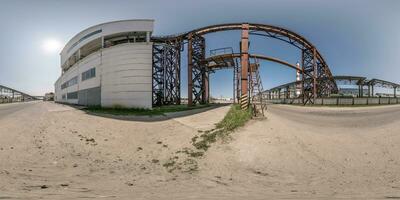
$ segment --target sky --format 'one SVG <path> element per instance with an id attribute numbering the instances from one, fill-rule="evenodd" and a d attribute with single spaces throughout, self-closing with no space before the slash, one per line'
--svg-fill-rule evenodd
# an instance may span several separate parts
<path id="1" fill-rule="evenodd" d="M 319 0 L 248 0 L 244 1 L 224 0 L 118 0 L 0 0 L 0 84 L 34 95 L 42 95 L 46 92 L 54 91 L 54 83 L 61 74 L 59 51 L 74 35 L 91 26 L 104 22 L 127 19 L 155 19 L 154 35 L 163 35 L 184 32 L 197 28 L 220 23 L 243 22 L 270 24 L 291 30 L 303 36 L 316 46 L 327 62 L 334 75 L 353 75 L 377 78 L 400 83 L 400 0 L 337 0 L 333 1 Z M 250 52 L 279 58 L 294 64 L 300 60 L 300 52 L 295 48 L 281 41 L 251 35 Z M 295 71 L 276 63 L 262 62 L 261 72 L 264 89 L 295 80 Z M 232 97 L 232 70 L 221 70 L 211 75 L 211 96 Z M 238 52 L 240 32 L 232 31 L 206 35 L 207 52 L 213 48 L 231 47 Z M 186 61 L 182 60 L 182 96 L 186 96 Z"/>

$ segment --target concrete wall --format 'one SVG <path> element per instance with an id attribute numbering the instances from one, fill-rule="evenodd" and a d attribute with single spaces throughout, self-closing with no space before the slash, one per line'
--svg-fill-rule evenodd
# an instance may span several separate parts
<path id="1" fill-rule="evenodd" d="M 154 20 L 123 20 L 101 24 L 91 27 L 79 33 L 68 42 L 61 52 L 61 68 L 71 55 L 78 51 L 82 46 L 96 39 L 117 33 L 132 32 L 147 32 L 147 42 L 127 43 L 101 49 L 91 54 L 84 57 L 68 69 L 55 83 L 55 101 L 65 103 L 85 105 L 101 105 L 107 107 L 115 106 L 148 108 L 152 108 L 152 44 L 149 40 L 153 27 Z M 82 73 L 87 71 L 92 68 L 96 68 L 96 76 L 92 78 L 82 81 Z M 61 90 L 61 85 L 74 77 L 78 77 L 78 83 Z M 63 95 L 77 92 L 78 99 L 62 99 Z"/>
<path id="2" fill-rule="evenodd" d="M 62 96 L 65 95 L 66 97 L 67 93 L 69 93 L 73 92 L 77 92 L 79 87 L 79 76 L 78 79 L 78 84 L 62 89 L 61 90 L 61 85 L 70 80 L 79 74 L 79 65 L 76 65 L 72 67 L 58 79 L 55 85 L 55 101 L 58 102 L 74 104 L 77 104 L 79 100 L 75 99 L 62 99 Z"/>
<path id="3" fill-rule="evenodd" d="M 78 99 L 67 99 L 63 100 L 61 96 L 71 92 L 77 92 L 81 90 L 86 90 L 92 88 L 100 87 L 100 77 L 101 69 L 100 71 L 101 63 L 101 51 L 92 54 L 88 56 L 81 60 L 72 67 L 60 77 L 57 81 L 55 85 L 55 90 L 56 102 L 59 102 L 73 104 L 79 104 L 79 92 L 78 95 Z M 82 81 L 82 73 L 92 68 L 96 68 L 96 76 L 90 79 Z M 78 76 L 78 84 L 69 87 L 61 90 L 61 85 L 75 76 Z M 85 103 L 81 105 L 86 105 Z M 98 96 L 100 97 L 100 93 Z M 83 102 L 85 101 L 80 101 Z"/>
<path id="4" fill-rule="evenodd" d="M 103 49 L 88 56 L 81 60 L 59 78 L 55 84 L 56 92 L 56 102 L 84 105 L 101 105 L 105 107 L 119 106 L 128 107 L 152 108 L 152 43 L 127 43 Z M 82 81 L 82 73 L 92 68 L 96 68 L 96 76 L 92 78 Z M 78 84 L 69 87 L 61 90 L 61 85 L 75 76 L 78 76 Z M 71 92 L 78 92 L 78 99 L 62 99 L 62 95 L 65 95 Z"/>
<path id="5" fill-rule="evenodd" d="M 105 49 L 103 50 L 102 71 L 102 82 L 101 105 L 105 107 L 119 106 L 128 107 L 152 108 L 152 43 L 127 43 Z"/>
<path id="6" fill-rule="evenodd" d="M 101 87 L 94 87 L 96 88 L 91 88 L 87 89 L 79 90 L 78 95 L 79 99 L 78 100 L 78 104 L 81 105 L 96 106 L 100 106 L 101 104 Z"/>

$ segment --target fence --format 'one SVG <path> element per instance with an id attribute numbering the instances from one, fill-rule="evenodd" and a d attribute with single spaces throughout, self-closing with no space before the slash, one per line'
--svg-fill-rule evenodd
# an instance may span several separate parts
<path id="1" fill-rule="evenodd" d="M 371 97 L 361 98 L 341 97 L 333 97 L 329 98 L 319 98 L 315 99 L 314 105 L 380 105 L 399 104 L 400 102 L 400 98 L 388 97 Z M 277 104 L 302 104 L 302 99 L 295 98 L 297 99 L 276 99 L 268 100 L 267 99 L 268 103 Z"/>

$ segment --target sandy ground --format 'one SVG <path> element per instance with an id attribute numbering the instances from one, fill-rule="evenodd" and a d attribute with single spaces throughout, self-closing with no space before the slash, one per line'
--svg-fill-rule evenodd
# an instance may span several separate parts
<path id="1" fill-rule="evenodd" d="M 197 159 L 198 169 L 190 172 L 178 171 L 168 172 L 163 165 L 172 156 L 181 156 L 175 152 L 191 146 L 191 138 L 198 134 L 198 130 L 205 130 L 213 128 L 214 124 L 223 118 L 229 107 L 221 107 L 189 116 L 157 121 L 134 121 L 114 119 L 90 115 L 68 106 L 42 102 L 25 104 L 12 108 L 7 105 L 0 105 L 0 111 L 10 108 L 11 113 L 0 117 L 0 199 L 79 199 L 90 198 L 115 199 L 319 199 L 400 199 L 400 106 L 349 108 L 308 108 L 279 105 L 270 106 L 265 120 L 251 120 L 247 125 L 233 133 L 230 140 L 216 143 L 207 152 L 205 156 Z"/>

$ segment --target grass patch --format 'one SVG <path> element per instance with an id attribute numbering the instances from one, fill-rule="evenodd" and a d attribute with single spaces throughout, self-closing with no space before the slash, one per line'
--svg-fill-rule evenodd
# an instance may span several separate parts
<path id="1" fill-rule="evenodd" d="M 175 165 L 176 161 L 174 160 L 168 160 L 167 162 L 162 165 L 167 168 L 172 167 Z"/>
<path id="2" fill-rule="evenodd" d="M 251 119 L 252 115 L 251 107 L 247 110 L 241 110 L 240 105 L 234 104 L 230 109 L 226 116 L 224 117 L 222 121 L 216 124 L 216 128 L 219 129 L 223 129 L 224 132 L 229 132 L 234 130 L 239 127 L 244 126 L 247 121 Z"/>
<path id="3" fill-rule="evenodd" d="M 205 153 L 211 145 L 212 143 L 216 142 L 218 138 L 225 138 L 233 131 L 237 128 L 243 126 L 247 121 L 251 119 L 252 115 L 251 109 L 247 110 L 241 110 L 240 105 L 233 105 L 230 109 L 226 115 L 223 120 L 216 124 L 216 128 L 211 130 L 203 131 L 197 131 L 200 135 L 193 137 L 191 141 L 194 148 L 184 148 L 176 152 L 175 151 L 175 155 L 179 154 L 182 156 L 175 156 L 168 159 L 163 165 L 170 173 L 176 170 L 191 173 L 198 171 L 198 164 L 197 159 L 203 157 Z"/>
<path id="4" fill-rule="evenodd" d="M 180 150 L 175 153 L 183 153 L 191 157 L 200 157 L 204 155 L 204 152 L 200 151 L 195 151 L 189 148 L 185 148 L 182 150 Z"/>
<path id="5" fill-rule="evenodd" d="M 141 116 L 150 115 L 150 116 L 155 115 L 162 115 L 166 113 L 184 111 L 202 108 L 208 107 L 210 105 L 198 105 L 189 107 L 186 105 L 171 105 L 167 106 L 155 107 L 153 109 L 133 108 L 126 108 L 119 106 L 115 106 L 110 108 L 106 108 L 98 106 L 92 106 L 85 109 L 86 112 L 96 113 L 101 114 L 122 115 L 137 115 Z"/>
<path id="6" fill-rule="evenodd" d="M 195 148 L 199 150 L 207 151 L 211 144 L 217 141 L 217 138 L 224 138 L 237 128 L 243 126 L 247 121 L 251 119 L 252 115 L 251 109 L 246 110 L 242 110 L 239 105 L 236 104 L 232 106 L 223 120 L 216 124 L 216 129 L 209 130 L 205 132 L 199 136 L 192 137 L 192 143 Z"/>

